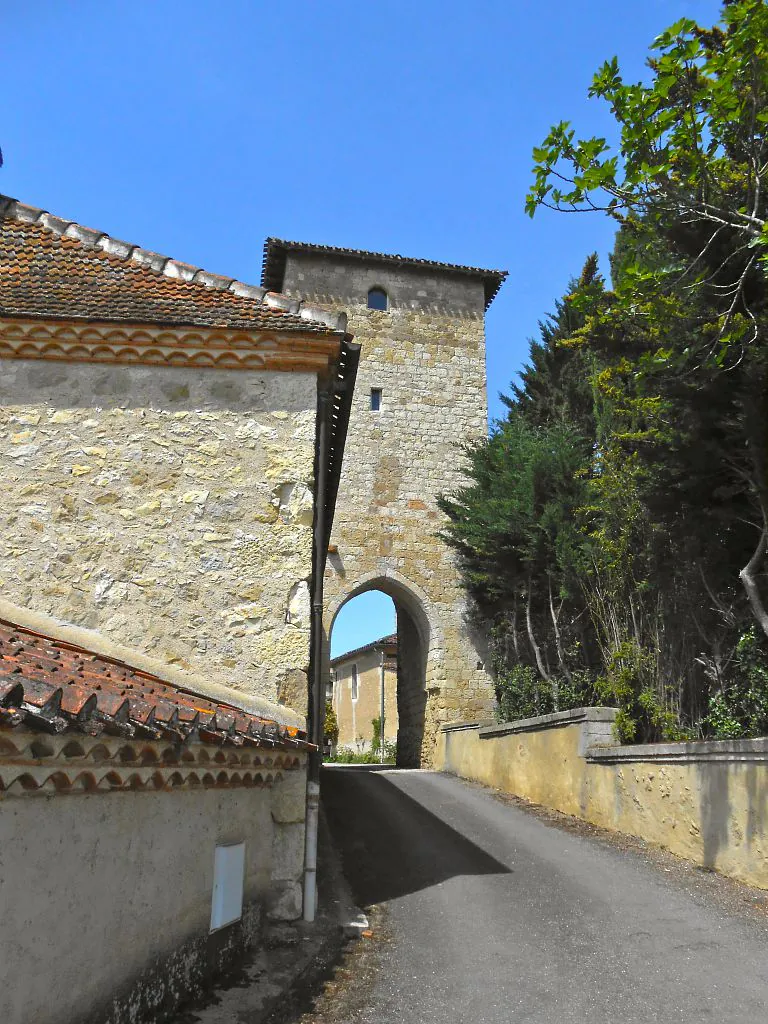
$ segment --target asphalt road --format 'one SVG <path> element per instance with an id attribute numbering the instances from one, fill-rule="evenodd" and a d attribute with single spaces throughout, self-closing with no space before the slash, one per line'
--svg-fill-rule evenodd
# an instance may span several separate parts
<path id="1" fill-rule="evenodd" d="M 387 941 L 380 944 L 374 970 L 356 986 L 353 966 L 347 987 L 356 998 L 340 998 L 332 1019 L 339 1024 L 399 1024 L 529 1022 L 545 1024 L 645 1024 L 656 1023 L 768 1024 L 768 923 L 757 914 L 741 913 L 702 895 L 642 856 L 550 825 L 476 787 L 437 773 L 375 770 L 357 766 L 324 768 L 322 786 L 324 807 L 356 901 L 363 907 L 384 903 Z"/>

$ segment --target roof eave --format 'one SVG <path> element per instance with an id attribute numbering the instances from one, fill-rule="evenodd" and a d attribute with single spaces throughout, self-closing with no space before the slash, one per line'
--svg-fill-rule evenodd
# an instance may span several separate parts
<path id="1" fill-rule="evenodd" d="M 385 637 L 382 637 L 358 648 L 348 651 L 329 660 L 332 667 L 333 666 L 352 657 L 390 647 L 397 647 L 398 643 L 397 634 L 392 634 Z"/>
<path id="2" fill-rule="evenodd" d="M 282 334 L 312 338 L 333 338 L 340 341 L 349 337 L 346 330 L 327 326 L 325 330 L 319 329 L 318 322 L 313 320 L 305 327 L 294 324 L 283 326 L 278 319 L 271 326 L 247 326 L 239 327 L 226 323 L 214 324 L 189 318 L 179 320 L 167 318 L 135 317 L 109 317 L 69 313 L 43 312 L 11 309 L 0 304 L 0 319 L 10 319 L 120 325 L 124 327 L 153 327 L 183 330 L 187 329 L 214 331 L 218 330 L 235 331 L 257 334 L 267 334 L 274 330 Z"/>
<path id="3" fill-rule="evenodd" d="M 400 255 L 374 252 L 283 240 L 270 236 L 265 241 L 263 251 L 262 286 L 279 292 L 283 285 L 288 254 L 293 252 L 322 255 L 331 254 L 342 257 L 423 269 L 430 269 L 459 275 L 476 277 L 483 281 L 485 298 L 485 310 L 489 307 L 508 275 L 507 271 L 479 268 L 423 259 L 404 257 Z"/>

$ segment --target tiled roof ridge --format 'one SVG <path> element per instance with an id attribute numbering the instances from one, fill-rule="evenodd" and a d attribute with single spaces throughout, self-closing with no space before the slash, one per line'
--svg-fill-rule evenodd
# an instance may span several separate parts
<path id="1" fill-rule="evenodd" d="M 393 645 L 397 645 L 398 641 L 398 633 L 392 633 L 377 639 L 359 647 L 343 653 L 331 659 L 331 665 L 340 661 L 376 648 L 382 646 Z"/>
<path id="2" fill-rule="evenodd" d="M 120 659 L 97 653 L 87 648 L 0 617 L 0 727 L 13 729 L 23 725 L 55 735 L 72 729 L 91 735 L 108 734 L 149 739 L 169 739 L 177 743 L 192 739 L 211 744 L 249 745 L 308 749 L 303 732 L 241 709 L 236 703 L 192 693 Z"/>
<path id="3" fill-rule="evenodd" d="M 452 271 L 463 274 L 483 277 L 486 282 L 486 308 L 489 306 L 508 274 L 506 270 L 484 268 L 414 257 L 350 248 L 288 240 L 270 236 L 265 240 L 263 252 L 262 282 L 266 287 L 273 274 L 276 251 L 280 249 L 324 254 L 324 253 L 349 256 L 355 258 L 389 262 Z"/>
<path id="4" fill-rule="evenodd" d="M 88 647 L 69 640 L 58 638 L 46 632 L 16 622 L 11 619 L 0 616 L 0 629 L 5 628 L 53 644 L 58 648 L 129 671 L 136 677 L 155 683 L 159 683 L 179 692 L 184 692 L 184 688 L 173 682 L 163 678 L 157 674 L 130 663 L 128 660 L 93 650 Z M 235 703 L 228 702 L 217 698 L 214 702 L 234 710 L 244 710 Z"/>
<path id="5" fill-rule="evenodd" d="M 273 310 L 298 316 L 312 326 L 322 325 L 334 331 L 346 332 L 347 318 L 345 313 L 335 313 L 260 286 L 248 284 L 231 277 L 212 273 L 194 265 L 183 262 L 113 237 L 104 232 L 86 227 L 74 221 L 58 217 L 43 209 L 26 204 L 0 193 L 0 219 L 11 219 L 22 223 L 39 225 L 57 237 L 64 237 L 75 241 L 83 246 L 136 264 L 168 278 L 232 294 L 236 296 L 257 301 Z"/>

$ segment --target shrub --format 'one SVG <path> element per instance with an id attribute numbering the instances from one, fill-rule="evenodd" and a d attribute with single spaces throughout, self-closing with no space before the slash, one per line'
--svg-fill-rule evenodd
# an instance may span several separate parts
<path id="1" fill-rule="evenodd" d="M 496 716 L 500 723 L 535 717 L 592 703 L 592 683 L 588 672 L 582 671 L 573 673 L 571 682 L 559 677 L 554 682 L 543 680 L 532 667 L 519 663 L 499 672 L 496 681 L 496 691 L 497 703 Z"/>
<path id="2" fill-rule="evenodd" d="M 621 743 L 672 741 L 689 738 L 680 726 L 677 713 L 667 706 L 663 698 L 654 686 L 656 675 L 656 660 L 653 652 L 643 648 L 636 640 L 627 640 L 620 644 L 610 657 L 606 673 L 597 679 L 595 684 L 598 697 L 607 704 L 618 708 L 614 729 Z"/>
<path id="3" fill-rule="evenodd" d="M 768 735 L 768 654 L 763 640 L 756 635 L 756 629 L 752 628 L 741 636 L 737 645 L 730 677 L 720 692 L 712 695 L 709 701 L 708 714 L 703 723 L 715 738 L 722 739 L 751 738 Z"/>
<path id="4" fill-rule="evenodd" d="M 324 739 L 333 747 L 338 742 L 339 730 L 338 719 L 330 699 L 327 699 L 325 703 L 324 730 Z"/>
<path id="5" fill-rule="evenodd" d="M 368 750 L 356 750 L 348 745 L 337 749 L 334 755 L 327 759 L 330 763 L 353 764 L 376 764 L 380 763 L 378 751 Z M 397 746 L 395 742 L 385 740 L 384 747 L 384 764 L 396 764 Z"/>

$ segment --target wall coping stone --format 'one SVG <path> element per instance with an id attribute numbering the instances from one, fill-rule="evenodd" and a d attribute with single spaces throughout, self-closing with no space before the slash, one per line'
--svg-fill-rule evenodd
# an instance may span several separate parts
<path id="1" fill-rule="evenodd" d="M 488 719 L 483 721 L 459 722 L 452 722 L 442 725 L 441 730 L 444 733 L 448 733 L 479 729 L 492 724 Z"/>
<path id="2" fill-rule="evenodd" d="M 597 744 L 589 747 L 585 756 L 588 761 L 594 763 L 621 763 L 640 762 L 663 763 L 742 762 L 763 763 L 768 762 L 768 736 L 754 739 L 728 740 L 713 740 L 686 742 L 605 746 Z"/>
<path id="3" fill-rule="evenodd" d="M 712 740 L 647 744 L 621 745 L 609 741 L 588 743 L 581 752 L 590 763 L 686 763 L 723 762 L 768 763 L 768 736 L 754 739 Z M 441 731 L 445 734 L 472 730 L 476 730 L 480 739 L 493 739 L 509 735 L 598 722 L 612 727 L 617 713 L 616 709 L 604 707 L 583 707 L 511 722 L 493 723 L 488 721 L 456 722 L 443 725 Z"/>
<path id="4" fill-rule="evenodd" d="M 613 724 L 617 713 L 616 709 L 604 707 L 582 707 L 521 720 L 491 725 L 479 724 L 479 739 L 490 739 L 511 734 L 564 727 L 569 725 L 585 723 L 608 723 Z"/>

